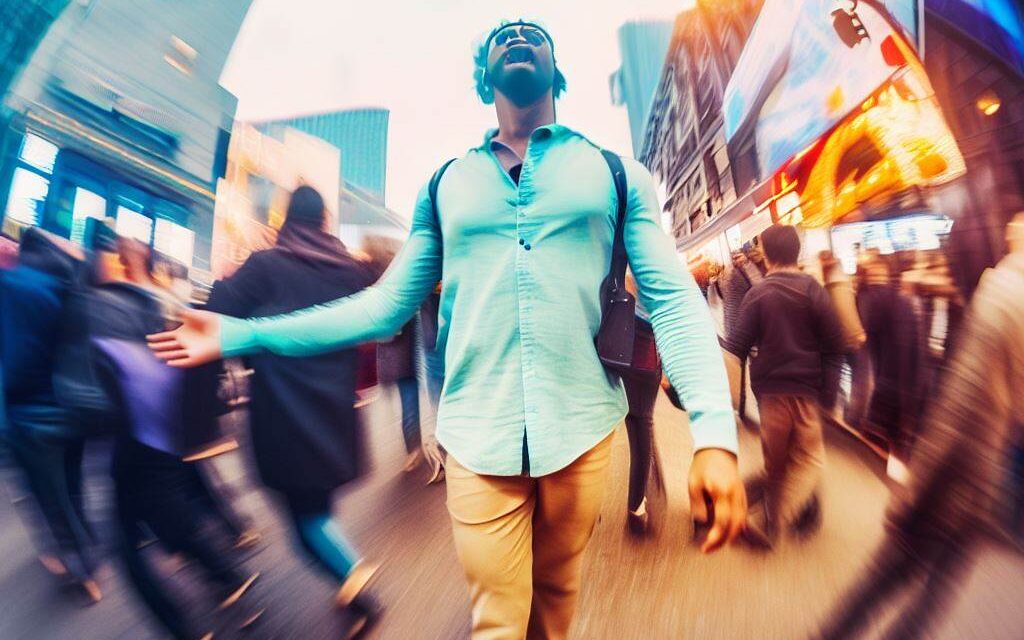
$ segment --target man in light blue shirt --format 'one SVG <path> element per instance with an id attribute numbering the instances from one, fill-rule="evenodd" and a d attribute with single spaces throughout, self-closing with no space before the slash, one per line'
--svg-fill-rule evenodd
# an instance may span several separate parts
<path id="1" fill-rule="evenodd" d="M 263 349 L 286 355 L 306 355 L 391 336 L 409 319 L 441 280 L 438 348 L 444 355 L 446 376 L 438 416 L 437 438 L 448 452 L 448 500 L 457 550 L 470 584 L 474 639 L 565 638 L 576 606 L 582 555 L 599 512 L 613 431 L 626 414 L 626 400 L 619 378 L 602 367 L 593 343 L 601 318 L 599 287 L 609 268 L 616 212 L 616 191 L 600 149 L 576 131 L 555 123 L 554 101 L 566 84 L 555 64 L 551 37 L 536 24 L 519 22 L 496 27 L 477 56 L 478 94 L 496 107 L 499 128 L 446 170 L 438 188 L 435 216 L 426 186 L 419 195 L 409 239 L 382 282 L 360 294 L 313 309 L 271 319 L 238 320 L 198 313 L 187 314 L 180 330 L 152 337 L 154 348 L 173 365 L 182 366 Z M 660 211 L 651 178 L 639 162 L 624 160 L 628 186 L 625 243 L 642 302 L 649 312 L 667 374 L 685 401 L 697 452 L 690 471 L 690 495 L 696 520 L 708 520 L 706 501 L 713 503 L 714 524 L 702 549 L 708 552 L 732 540 L 745 523 L 746 500 L 736 463 L 737 436 L 722 356 L 704 299 L 659 225 Z"/>

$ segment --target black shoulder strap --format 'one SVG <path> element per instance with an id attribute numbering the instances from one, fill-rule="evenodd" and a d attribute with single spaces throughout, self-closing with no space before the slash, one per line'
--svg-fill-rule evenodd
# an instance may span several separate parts
<path id="1" fill-rule="evenodd" d="M 617 199 L 617 211 L 616 224 L 613 242 L 612 259 L 609 274 L 615 284 L 624 285 L 625 275 L 628 259 L 624 243 L 624 227 L 628 202 L 627 180 L 622 162 L 618 155 L 610 151 L 602 149 L 601 152 L 611 172 L 615 186 Z"/>
<path id="2" fill-rule="evenodd" d="M 440 182 L 447 168 L 455 161 L 455 157 L 445 162 L 434 174 L 429 182 L 428 193 L 432 209 L 434 220 L 440 231 L 440 224 L 439 213 L 437 203 L 437 195 Z"/>

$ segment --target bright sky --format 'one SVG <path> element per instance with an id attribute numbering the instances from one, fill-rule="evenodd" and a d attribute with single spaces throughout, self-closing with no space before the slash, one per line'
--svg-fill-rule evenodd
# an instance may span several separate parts
<path id="1" fill-rule="evenodd" d="M 608 78 L 620 65 L 616 28 L 630 19 L 671 19 L 694 0 L 429 0 L 371 0 L 360 3 L 336 0 L 256 0 L 242 29 L 221 82 L 239 98 L 238 119 L 266 119 L 363 106 L 382 106 L 391 110 L 387 186 L 387 206 L 403 215 L 410 216 L 417 192 L 443 161 L 479 144 L 486 129 L 495 126 L 493 108 L 479 102 L 472 85 L 472 55 L 476 46 L 501 19 L 523 17 L 545 24 L 555 41 L 558 63 L 568 79 L 568 90 L 558 104 L 559 121 L 584 133 L 595 142 L 625 155 L 632 152 L 625 109 L 611 104 Z"/>

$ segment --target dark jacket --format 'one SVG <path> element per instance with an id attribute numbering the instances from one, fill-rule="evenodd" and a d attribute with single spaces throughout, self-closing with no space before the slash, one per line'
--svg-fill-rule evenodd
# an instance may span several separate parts
<path id="1" fill-rule="evenodd" d="M 359 476 L 363 462 L 362 445 L 354 406 L 358 355 L 354 348 L 310 357 L 290 358 L 267 353 L 256 354 L 249 359 L 254 371 L 251 388 L 250 419 L 255 456 L 262 479 L 267 486 L 283 491 L 333 489 Z M 350 295 L 366 287 L 372 281 L 369 271 L 356 261 L 332 262 L 309 260 L 279 247 L 253 254 L 233 276 L 214 284 L 207 306 L 209 310 L 236 317 L 261 317 L 287 313 Z"/>
<path id="2" fill-rule="evenodd" d="M 10 424 L 38 428 L 65 435 L 75 428 L 56 404 L 52 376 L 65 299 L 80 263 L 49 242 L 38 238 L 23 247 L 18 267 L 8 271 L 0 271 L 0 362 L 2 366 L 3 394 Z M 44 409 L 46 414 L 40 421 L 32 417 Z"/>
<path id="3" fill-rule="evenodd" d="M 842 327 L 825 290 L 813 277 L 803 273 L 778 272 L 770 274 L 753 286 L 743 299 L 735 329 L 728 335 L 726 349 L 741 359 L 751 355 L 751 386 L 756 395 L 769 394 L 803 395 L 817 398 L 830 396 L 831 390 L 824 388 L 825 382 L 832 377 L 824 375 L 829 367 L 834 367 L 845 350 Z M 750 353 L 756 346 L 756 354 Z"/>

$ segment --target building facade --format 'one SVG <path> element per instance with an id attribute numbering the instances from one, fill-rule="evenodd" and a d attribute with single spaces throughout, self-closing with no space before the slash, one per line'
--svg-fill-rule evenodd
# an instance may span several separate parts
<path id="1" fill-rule="evenodd" d="M 381 108 L 363 108 L 337 111 L 273 121 L 258 125 L 261 130 L 268 132 L 275 127 L 293 128 L 321 139 L 341 150 L 341 177 L 343 181 L 368 194 L 381 203 L 385 203 L 389 110 Z"/>
<path id="2" fill-rule="evenodd" d="M 621 26 L 617 32 L 622 66 L 612 75 L 611 84 L 613 103 L 626 106 L 634 156 L 639 157 L 642 151 L 645 130 L 655 92 L 658 86 L 662 68 L 672 35 L 673 24 L 668 21 L 647 21 L 643 22 L 629 22 Z"/>
<path id="3" fill-rule="evenodd" d="M 89 219 L 114 218 L 120 232 L 152 244 L 156 249 L 201 271 L 209 268 L 215 184 L 223 174 L 237 99 L 219 85 L 219 77 L 252 0 L 227 0 L 215 3 L 185 0 L 159 11 L 131 0 L 81 0 L 65 6 L 3 99 L 10 118 L 3 132 L 5 153 L 0 164 L 0 202 L 4 232 L 15 237 L 25 225 L 39 225 L 78 242 L 84 240 Z"/>
<path id="4" fill-rule="evenodd" d="M 747 0 L 725 3 L 702 0 L 694 8 L 679 14 L 676 20 L 660 80 L 652 103 L 639 158 L 662 184 L 667 197 L 666 208 L 672 219 L 672 232 L 679 242 L 712 219 L 753 185 L 742 169 L 745 164 L 731 160 L 722 129 L 722 96 L 760 10 L 761 0 Z"/>
<path id="5" fill-rule="evenodd" d="M 381 236 L 402 240 L 408 236 L 409 222 L 385 207 L 374 195 L 344 181 L 341 176 L 344 152 L 326 140 L 301 130 L 283 125 L 236 123 L 229 150 L 226 175 L 218 184 L 214 222 L 212 280 L 227 277 L 245 261 L 251 253 L 272 246 L 285 219 L 291 193 L 300 185 L 308 185 L 318 190 L 324 199 L 329 219 L 328 225 L 347 246 L 360 248 L 369 237 Z"/>

